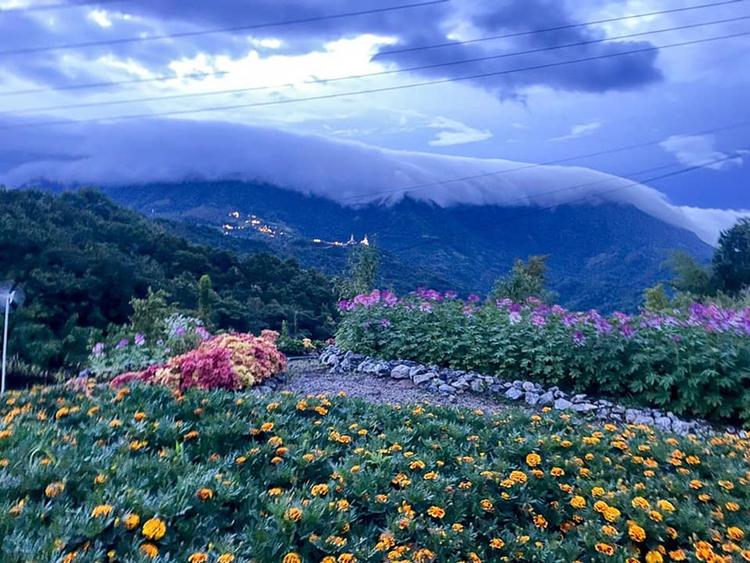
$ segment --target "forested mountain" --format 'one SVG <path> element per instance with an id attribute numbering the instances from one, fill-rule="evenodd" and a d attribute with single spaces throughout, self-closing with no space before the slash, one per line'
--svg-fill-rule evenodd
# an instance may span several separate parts
<path id="1" fill-rule="evenodd" d="M 56 196 L 36 191 L 0 191 L 0 279 L 14 279 L 27 293 L 27 303 L 12 315 L 10 351 L 25 360 L 47 367 L 73 366 L 86 355 L 92 336 L 112 323 L 119 324 L 128 320 L 131 297 L 142 297 L 149 288 L 166 290 L 171 301 L 188 310 L 196 308 L 198 296 L 198 279 L 205 274 L 209 275 L 213 284 L 213 319 L 218 328 L 256 332 L 267 327 L 278 329 L 284 319 L 303 334 L 323 339 L 331 335 L 335 301 L 330 280 L 319 273 L 301 268 L 295 260 L 278 258 L 263 252 L 241 257 L 234 253 L 191 243 L 170 231 L 169 224 L 158 224 L 133 211 L 120 207 L 101 194 L 89 190 Z M 269 248 L 260 243 L 254 250 Z"/>
<path id="2" fill-rule="evenodd" d="M 484 205 L 440 206 L 407 198 L 393 205 L 372 204 L 356 207 L 345 206 L 324 198 L 257 183 L 225 181 L 143 185 L 105 188 L 113 198 L 150 216 L 192 222 L 193 228 L 181 227 L 185 235 L 241 250 L 244 243 L 251 252 L 256 244 L 266 245 L 281 255 L 296 257 L 302 264 L 338 274 L 346 265 L 347 248 L 328 243 L 346 243 L 352 234 L 358 242 L 366 235 L 376 240 L 384 254 L 381 284 L 402 292 L 425 286 L 463 291 L 487 292 L 496 278 L 506 273 L 516 258 L 542 254 L 549 255 L 550 283 L 562 303 L 572 308 L 635 309 L 640 303 L 643 289 L 670 276 L 663 264 L 674 250 L 682 250 L 703 261 L 710 259 L 712 249 L 692 232 L 664 222 L 630 205 L 610 203 L 595 205 L 561 205 L 554 209 Z"/>

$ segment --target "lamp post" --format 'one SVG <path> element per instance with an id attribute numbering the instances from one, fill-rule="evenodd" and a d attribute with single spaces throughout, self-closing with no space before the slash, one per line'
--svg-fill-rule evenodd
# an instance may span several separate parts
<path id="1" fill-rule="evenodd" d="M 0 394 L 4 394 L 6 389 L 6 374 L 8 329 L 11 305 L 15 304 L 19 307 L 22 303 L 24 298 L 24 294 L 22 290 L 18 288 L 14 288 L 14 284 L 10 283 L 0 285 L 0 300 L 4 305 L 3 341 L 2 352 L 2 364 L 0 384 Z"/>

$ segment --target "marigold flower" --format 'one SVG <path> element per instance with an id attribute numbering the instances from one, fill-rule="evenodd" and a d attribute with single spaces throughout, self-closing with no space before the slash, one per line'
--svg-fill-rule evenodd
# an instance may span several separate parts
<path id="1" fill-rule="evenodd" d="M 106 504 L 102 504 L 104 505 L 99 505 L 93 508 L 91 514 L 92 517 L 106 517 L 110 515 L 113 511 L 113 506 Z"/>
<path id="2" fill-rule="evenodd" d="M 157 541 L 163 538 L 166 533 L 166 524 L 161 519 L 154 517 L 146 521 L 143 526 L 142 531 L 143 535 L 148 539 Z"/>
<path id="3" fill-rule="evenodd" d="M 285 513 L 285 519 L 296 522 L 300 520 L 302 516 L 302 510 L 296 507 L 292 507 L 287 509 Z"/>
<path id="4" fill-rule="evenodd" d="M 525 460 L 527 465 L 532 468 L 538 466 L 541 462 L 541 458 L 538 454 L 534 453 L 530 453 L 526 456 Z"/>
<path id="5" fill-rule="evenodd" d="M 598 552 L 607 556 L 611 556 L 615 554 L 615 549 L 612 545 L 600 542 L 600 543 L 595 544 L 595 550 Z"/>
<path id="6" fill-rule="evenodd" d="M 505 546 L 505 542 L 500 538 L 493 538 L 490 542 L 490 547 L 494 549 L 501 549 Z"/>
<path id="7" fill-rule="evenodd" d="M 140 522 L 140 518 L 137 514 L 133 513 L 129 513 L 124 517 L 123 521 L 123 525 L 127 530 L 131 531 L 135 529 L 139 526 Z"/>
<path id="8" fill-rule="evenodd" d="M 222 553 L 217 559 L 217 563 L 234 563 L 235 559 L 235 555 L 228 553 Z"/>
<path id="9" fill-rule="evenodd" d="M 54 498 L 58 496 L 63 492 L 65 488 L 65 484 L 61 482 L 54 482 L 50 484 L 45 488 L 45 495 L 49 498 Z"/>
<path id="10" fill-rule="evenodd" d="M 575 496 L 570 500 L 570 504 L 573 508 L 580 509 L 584 508 L 586 505 L 586 501 L 584 497 L 580 496 Z"/>
<path id="11" fill-rule="evenodd" d="M 640 526 L 632 522 L 628 529 L 628 534 L 631 540 L 639 543 L 644 541 L 646 537 L 646 533 L 644 529 Z"/>
<path id="12" fill-rule="evenodd" d="M 647 553 L 645 559 L 646 563 L 663 563 L 663 557 L 659 551 L 652 550 Z"/>
<path id="13" fill-rule="evenodd" d="M 203 501 L 207 501 L 212 499 L 215 493 L 211 489 L 207 488 L 201 488 L 196 492 L 196 496 L 199 500 Z"/>
<path id="14" fill-rule="evenodd" d="M 427 513 L 432 517 L 438 519 L 442 519 L 445 515 L 445 511 L 441 508 L 436 506 L 432 506 L 428 508 Z"/>
<path id="15" fill-rule="evenodd" d="M 152 559 L 156 557 L 159 552 L 158 548 L 153 544 L 149 543 L 145 543 L 140 546 L 139 550 L 142 554 L 148 558 Z"/>
<path id="16" fill-rule="evenodd" d="M 208 559 L 207 553 L 197 552 L 192 554 L 188 558 L 188 563 L 207 563 Z"/>
<path id="17" fill-rule="evenodd" d="M 744 537 L 744 531 L 738 527 L 733 526 L 728 528 L 727 529 L 727 535 L 732 539 L 736 541 L 741 541 Z"/>

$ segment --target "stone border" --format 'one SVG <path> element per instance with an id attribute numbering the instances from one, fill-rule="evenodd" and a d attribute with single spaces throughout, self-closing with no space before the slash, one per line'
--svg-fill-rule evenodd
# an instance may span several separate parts
<path id="1" fill-rule="evenodd" d="M 500 396 L 511 401 L 524 401 L 526 405 L 535 408 L 548 406 L 557 410 L 588 414 L 598 419 L 620 423 L 645 424 L 680 435 L 695 434 L 717 434 L 717 429 L 705 421 L 697 420 L 688 421 L 679 418 L 672 413 L 650 408 L 629 408 L 607 400 L 590 398 L 585 394 L 568 394 L 556 387 L 545 388 L 531 381 L 504 381 L 496 377 L 477 373 L 423 365 L 416 362 L 403 360 L 391 361 L 371 357 L 343 350 L 335 346 L 330 346 L 321 352 L 318 360 L 333 373 L 359 372 L 383 378 L 408 379 L 431 392 L 446 395 L 457 395 L 467 392 L 479 394 Z M 750 434 L 731 428 L 722 430 L 746 438 Z"/>

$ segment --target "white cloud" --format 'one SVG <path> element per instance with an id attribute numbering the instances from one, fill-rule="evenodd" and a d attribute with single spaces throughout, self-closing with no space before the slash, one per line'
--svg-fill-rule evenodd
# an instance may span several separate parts
<path id="1" fill-rule="evenodd" d="M 680 163 L 689 166 L 700 166 L 705 165 L 708 169 L 719 170 L 742 166 L 743 162 L 742 156 L 707 165 L 707 162 L 728 157 L 728 154 L 715 149 L 715 138 L 711 135 L 693 135 L 691 136 L 673 136 L 664 141 L 659 145 L 666 151 L 674 155 Z"/>
<path id="2" fill-rule="evenodd" d="M 492 138 L 493 136 L 492 132 L 488 130 L 481 130 L 473 128 L 461 122 L 441 116 L 432 120 L 427 126 L 430 128 L 441 129 L 432 140 L 428 141 L 430 146 L 448 146 L 464 144 L 482 141 Z"/>
<path id="3" fill-rule="evenodd" d="M 558 205 L 616 203 L 631 205 L 663 221 L 693 231 L 706 242 L 714 245 L 720 230 L 728 227 L 740 216 L 750 216 L 750 210 L 723 210 L 673 206 L 660 191 L 616 176 L 581 167 L 536 165 L 506 160 L 448 156 L 431 153 L 385 149 L 361 143 L 293 133 L 275 129 L 205 121 L 153 120 L 66 127 L 65 134 L 51 136 L 38 129 L 0 131 L 0 146 L 13 146 L 15 155 L 33 155 L 0 163 L 0 184 L 15 187 L 46 179 L 63 184 L 124 185 L 154 182 L 178 182 L 186 178 L 260 180 L 289 189 L 320 195 L 351 206 L 376 201 L 397 201 L 406 195 L 447 207 L 456 204 L 554 207 Z"/>
<path id="4" fill-rule="evenodd" d="M 576 139 L 590 135 L 602 127 L 602 123 L 598 121 L 590 122 L 573 126 L 568 134 L 550 139 L 550 141 L 557 142 Z"/>

